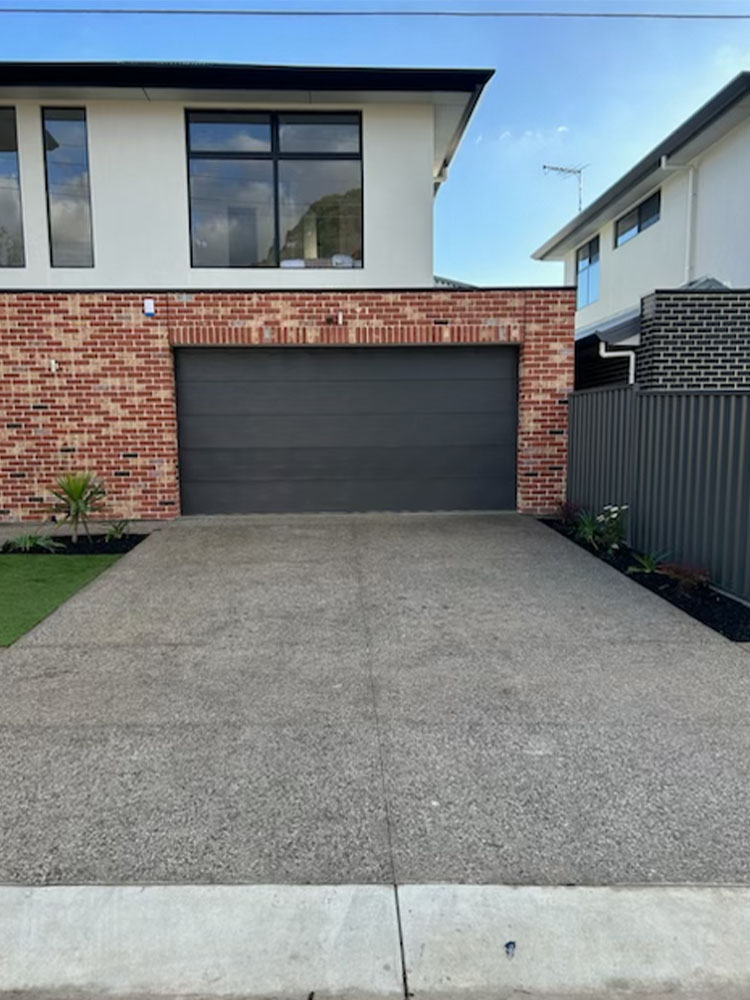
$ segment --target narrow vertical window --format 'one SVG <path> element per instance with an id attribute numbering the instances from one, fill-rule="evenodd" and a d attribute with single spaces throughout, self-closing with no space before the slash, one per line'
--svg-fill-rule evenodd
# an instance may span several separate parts
<path id="1" fill-rule="evenodd" d="M 21 203 L 20 178 L 15 108 L 0 107 L 0 267 L 23 267 L 25 263 Z"/>
<path id="2" fill-rule="evenodd" d="M 582 308 L 598 300 L 599 294 L 599 278 L 600 256 L 599 237 L 596 236 L 577 251 L 576 257 L 577 269 L 577 309 Z"/>
<path id="3" fill-rule="evenodd" d="M 49 230 L 51 261 L 53 267 L 93 267 L 93 250 L 86 118 L 85 109 L 43 108 L 43 134 L 45 154 Z"/>

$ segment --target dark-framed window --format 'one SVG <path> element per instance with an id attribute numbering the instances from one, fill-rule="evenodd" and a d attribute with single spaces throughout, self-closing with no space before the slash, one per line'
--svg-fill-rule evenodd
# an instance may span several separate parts
<path id="1" fill-rule="evenodd" d="M 191 263 L 192 267 L 216 267 L 361 268 L 363 263 L 361 117 L 359 113 L 216 111 L 186 111 L 190 214 Z"/>
<path id="2" fill-rule="evenodd" d="M 25 262 L 21 194 L 16 119 L 15 107 L 0 107 L 0 268 L 23 267 Z"/>
<path id="3" fill-rule="evenodd" d="M 599 294 L 600 260 L 600 241 L 598 235 L 577 250 L 576 255 L 577 305 L 579 309 L 598 300 Z"/>
<path id="4" fill-rule="evenodd" d="M 618 247 L 627 242 L 642 231 L 648 228 L 660 219 L 660 190 L 656 192 L 618 220 L 615 226 L 615 246 Z"/>
<path id="5" fill-rule="evenodd" d="M 94 267 L 86 111 L 82 108 L 42 108 L 42 118 L 51 265 L 55 267 Z"/>

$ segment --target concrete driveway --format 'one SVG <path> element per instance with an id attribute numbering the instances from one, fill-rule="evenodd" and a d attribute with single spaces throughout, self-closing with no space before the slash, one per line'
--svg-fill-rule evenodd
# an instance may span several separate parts
<path id="1" fill-rule="evenodd" d="M 47 883 L 371 883 L 448 882 L 533 883 L 749 882 L 750 866 L 750 656 L 531 519 L 510 515 L 367 515 L 190 519 L 163 528 L 0 657 L 0 882 Z"/>

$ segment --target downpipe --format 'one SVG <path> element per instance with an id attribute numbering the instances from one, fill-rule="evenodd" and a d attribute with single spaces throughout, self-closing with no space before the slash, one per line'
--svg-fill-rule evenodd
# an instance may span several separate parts
<path id="1" fill-rule="evenodd" d="M 636 354 L 635 351 L 630 349 L 612 350 L 608 350 L 605 341 L 599 341 L 599 356 L 603 359 L 628 358 L 628 384 L 632 386 L 635 382 Z"/>

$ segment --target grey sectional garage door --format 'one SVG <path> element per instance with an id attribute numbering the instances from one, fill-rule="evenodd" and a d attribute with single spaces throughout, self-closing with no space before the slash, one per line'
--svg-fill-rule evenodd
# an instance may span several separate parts
<path id="1" fill-rule="evenodd" d="M 311 511 L 511 509 L 515 507 L 517 384 L 517 352 L 511 347 L 405 348 L 185 348 L 176 350 L 182 506 L 185 514 Z"/>

